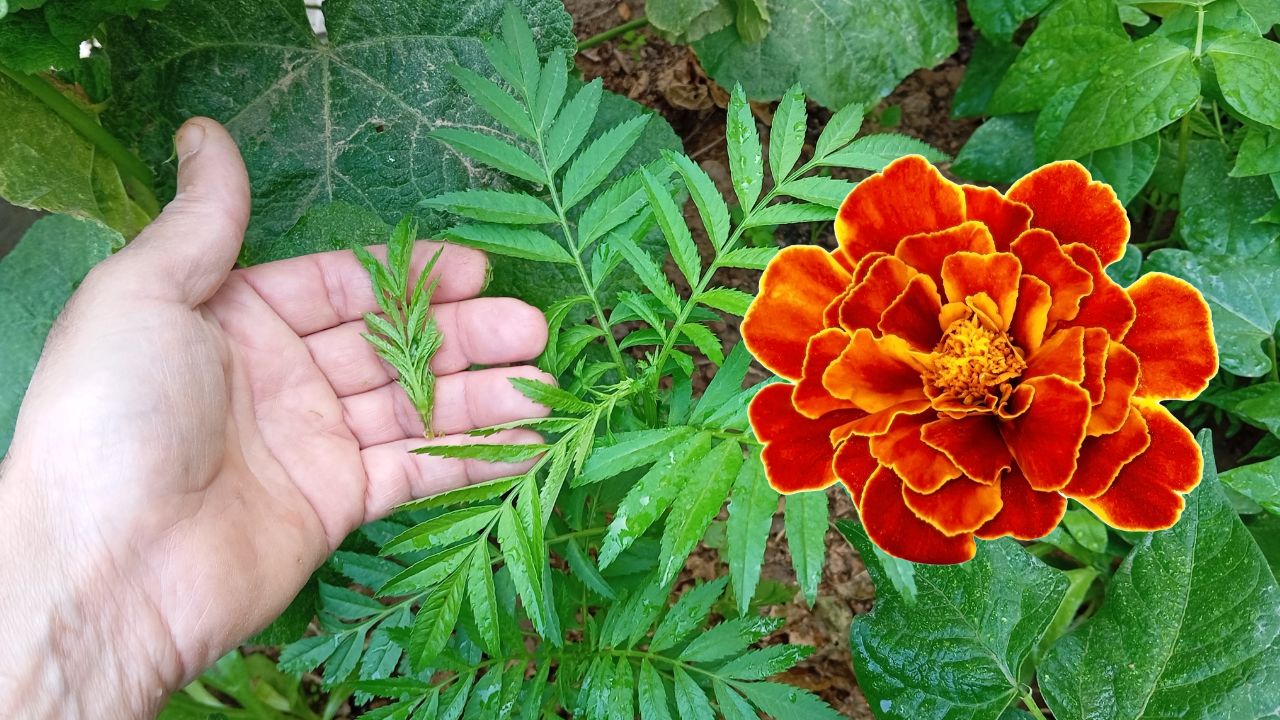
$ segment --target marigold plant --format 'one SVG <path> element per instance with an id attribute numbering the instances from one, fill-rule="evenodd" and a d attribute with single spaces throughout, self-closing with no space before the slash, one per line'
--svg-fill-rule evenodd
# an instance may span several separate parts
<path id="1" fill-rule="evenodd" d="M 1053 530 L 1074 498 L 1115 529 L 1148 531 L 1172 527 L 1201 476 L 1202 459 L 1192 435 L 1160 402 L 1195 398 L 1218 368 L 1209 308 L 1195 287 L 1172 276 L 1151 272 L 1124 289 L 1103 271 L 1124 254 L 1131 226 L 1114 192 L 1075 161 L 1051 163 L 1020 179 L 1007 192 L 951 183 L 923 158 L 909 155 L 855 187 L 836 218 L 837 250 L 802 245 L 786 248 L 769 265 L 742 327 L 744 340 L 761 363 L 791 383 L 765 387 L 751 403 L 751 424 L 766 446 L 763 457 L 770 482 L 783 493 L 822 489 L 839 480 L 849 490 L 870 538 L 889 554 L 920 563 L 958 563 L 975 556 L 974 537 L 1036 539 Z"/>

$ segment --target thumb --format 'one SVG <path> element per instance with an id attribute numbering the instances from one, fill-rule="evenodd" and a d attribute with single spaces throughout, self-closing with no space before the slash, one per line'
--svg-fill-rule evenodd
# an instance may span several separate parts
<path id="1" fill-rule="evenodd" d="M 208 118 L 199 117 L 187 120 L 175 136 L 178 164 L 176 196 L 141 234 L 113 259 L 121 266 L 127 265 L 131 285 L 145 279 L 148 294 L 163 294 L 167 299 L 195 306 L 208 300 L 224 282 L 238 255 L 249 216 L 250 202 L 248 179 L 244 164 L 233 139 L 221 125 Z"/>

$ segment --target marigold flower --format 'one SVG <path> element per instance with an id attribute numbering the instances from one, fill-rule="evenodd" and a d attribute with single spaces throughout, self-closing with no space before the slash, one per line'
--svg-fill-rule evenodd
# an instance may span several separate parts
<path id="1" fill-rule="evenodd" d="M 951 183 L 923 158 L 911 155 L 859 184 L 844 202 L 836 221 L 837 251 L 800 245 L 783 249 L 769 265 L 742 326 L 743 341 L 763 365 L 791 383 L 763 387 L 750 406 L 751 425 L 765 446 L 762 456 L 771 484 L 782 493 L 822 489 L 839 480 L 850 491 L 870 538 L 892 555 L 924 563 L 958 563 L 975 555 L 974 537 L 1038 539 L 1056 527 L 1072 497 L 1117 529 L 1147 531 L 1173 526 L 1201 475 L 1202 460 L 1193 437 L 1159 401 L 1194 398 L 1218 370 L 1209 309 L 1196 288 L 1172 276 L 1151 272 L 1124 289 L 1102 271 L 1123 255 L 1131 227 L 1115 193 L 1076 162 L 1053 162 L 1017 181 L 1008 192 Z"/>

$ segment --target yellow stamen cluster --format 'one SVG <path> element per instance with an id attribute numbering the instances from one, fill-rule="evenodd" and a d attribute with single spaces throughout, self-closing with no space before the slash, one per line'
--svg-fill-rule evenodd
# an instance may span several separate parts
<path id="1" fill-rule="evenodd" d="M 988 327 L 975 315 L 966 319 L 958 320 L 952 325 L 931 356 L 932 369 L 926 374 L 926 379 L 939 390 L 950 394 L 968 404 L 980 403 L 992 388 L 1019 376 L 1026 368 L 1025 362 L 1005 333 Z"/>

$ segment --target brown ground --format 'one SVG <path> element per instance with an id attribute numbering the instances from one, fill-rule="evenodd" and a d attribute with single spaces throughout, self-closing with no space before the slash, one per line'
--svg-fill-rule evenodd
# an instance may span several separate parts
<path id="1" fill-rule="evenodd" d="M 728 95 L 704 75 L 691 49 L 667 43 L 649 30 L 583 51 L 576 60 L 586 79 L 602 77 L 606 88 L 657 110 L 682 138 L 685 150 L 728 193 L 728 174 L 724 135 L 724 107 Z M 810 610 L 800 595 L 771 611 L 788 619 L 777 640 L 816 646 L 817 652 L 786 675 L 785 681 L 814 691 L 848 717 L 858 720 L 873 718 L 852 671 L 848 646 L 848 629 L 852 616 L 870 611 L 875 591 L 857 554 L 834 530 L 828 532 L 828 560 L 817 604 Z M 952 120 L 949 115 L 952 96 L 961 79 L 973 37 L 967 22 L 962 22 L 960 50 L 937 67 L 913 73 L 871 114 L 862 132 L 891 130 L 920 138 L 954 156 L 978 124 L 971 120 Z M 565 0 L 580 40 L 617 26 L 643 13 L 643 0 Z M 765 578 L 795 584 L 779 514 L 775 519 L 763 573 Z M 720 574 L 717 551 L 705 547 L 689 559 L 688 575 L 705 580 Z M 732 270 L 721 279 L 724 284 L 754 293 L 758 279 L 757 271 Z M 846 493 L 836 487 L 830 492 L 832 517 L 851 517 L 854 509 Z M 896 127 L 882 128 L 872 119 L 893 105 L 902 110 Z M 810 105 L 811 141 L 829 115 L 826 110 Z M 779 238 L 784 243 L 809 242 L 809 231 L 793 229 Z M 771 105 L 754 105 L 757 116 L 766 123 L 772 117 Z M 835 239 L 828 228 L 820 228 L 817 241 L 832 247 Z M 722 327 L 723 337 L 734 342 L 739 338 L 737 326 Z M 696 233 L 699 228 L 691 202 L 685 213 Z"/>

